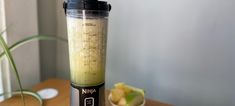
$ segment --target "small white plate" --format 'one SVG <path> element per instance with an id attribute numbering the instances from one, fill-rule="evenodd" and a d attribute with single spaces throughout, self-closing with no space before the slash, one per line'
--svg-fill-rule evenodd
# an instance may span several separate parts
<path id="1" fill-rule="evenodd" d="M 41 97 L 42 99 L 46 100 L 47 99 L 51 99 L 57 96 L 58 94 L 58 90 L 57 90 L 53 88 L 45 88 L 47 89 L 43 89 L 37 92 Z"/>

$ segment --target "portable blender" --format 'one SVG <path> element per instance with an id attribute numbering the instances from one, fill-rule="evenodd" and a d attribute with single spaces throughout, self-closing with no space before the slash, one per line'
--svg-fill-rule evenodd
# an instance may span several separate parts
<path id="1" fill-rule="evenodd" d="M 67 3 L 65 1 L 64 6 L 67 18 L 67 25 L 68 33 L 69 49 L 71 80 L 71 106 L 105 106 L 105 96 L 104 92 L 105 76 L 106 48 L 107 36 L 107 28 L 109 11 L 111 10 L 111 5 L 104 1 L 92 0 L 68 0 Z"/>

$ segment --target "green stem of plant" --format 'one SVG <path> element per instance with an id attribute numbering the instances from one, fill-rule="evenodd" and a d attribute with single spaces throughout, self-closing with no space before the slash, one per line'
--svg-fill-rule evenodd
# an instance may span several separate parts
<path id="1" fill-rule="evenodd" d="M 11 54 L 11 50 L 12 51 L 21 46 L 32 41 L 37 40 L 57 40 L 65 42 L 67 42 L 67 40 L 62 38 L 50 36 L 38 35 L 28 37 L 21 40 L 13 44 L 12 46 L 8 47 L 2 36 L 5 31 L 0 33 L 0 44 L 2 47 L 4 51 L 4 52 L 0 54 L 0 60 L 6 55 L 8 60 L 12 67 L 14 71 L 17 78 L 18 83 L 20 88 L 20 91 L 12 92 L 12 94 L 20 94 L 22 97 L 23 105 L 25 106 L 25 99 L 23 94 L 27 94 L 33 96 L 37 99 L 38 99 L 41 105 L 42 106 L 43 106 L 43 102 L 41 98 L 37 93 L 25 90 L 23 90 L 23 89 L 20 78 L 18 71 L 16 67 L 16 65 Z M 5 94 L 0 94 L 0 96 L 1 96 Z"/>
<path id="2" fill-rule="evenodd" d="M 4 32 L 3 31 L 0 35 L 0 44 L 4 51 L 10 64 L 11 64 L 11 66 L 13 69 L 17 78 L 18 83 L 20 88 L 22 100 L 23 102 L 23 106 L 25 106 L 25 99 L 23 93 L 23 89 L 22 85 L 18 71 L 16 67 L 16 65 L 11 54 L 7 45 L 2 35 L 3 35 Z"/>
<path id="3" fill-rule="evenodd" d="M 56 40 L 64 42 L 67 42 L 67 39 L 62 38 L 58 37 L 47 36 L 43 35 L 34 35 L 36 36 L 31 36 L 23 39 L 15 43 L 9 47 L 9 50 L 12 51 L 21 46 L 32 41 L 37 40 Z M 5 54 L 5 52 L 4 52 L 0 54 L 0 59 L 4 59 L 3 58 Z"/>

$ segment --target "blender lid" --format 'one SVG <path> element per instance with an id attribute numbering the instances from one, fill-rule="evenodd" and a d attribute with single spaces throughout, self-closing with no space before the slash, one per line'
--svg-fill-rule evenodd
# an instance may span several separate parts
<path id="1" fill-rule="evenodd" d="M 64 3 L 64 9 L 72 9 L 87 10 L 97 10 L 110 11 L 111 9 L 111 5 L 106 2 L 106 1 L 90 0 L 68 0 L 67 3 Z"/>

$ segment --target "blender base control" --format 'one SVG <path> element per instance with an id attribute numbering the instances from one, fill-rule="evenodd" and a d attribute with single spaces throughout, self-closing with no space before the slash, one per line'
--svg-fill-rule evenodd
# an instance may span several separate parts
<path id="1" fill-rule="evenodd" d="M 72 92 L 71 99 L 71 106 L 100 106 L 100 104 L 103 104 L 98 101 L 105 101 L 103 100 L 99 100 L 102 99 L 101 97 L 105 96 L 103 95 L 104 91 L 104 84 L 98 85 L 99 86 L 86 87 L 82 87 L 76 86 L 72 84 L 71 85 L 71 94 Z"/>
<path id="2" fill-rule="evenodd" d="M 84 102 L 84 106 L 94 106 L 94 98 L 92 97 L 87 97 L 89 98 L 85 98 Z"/>

